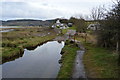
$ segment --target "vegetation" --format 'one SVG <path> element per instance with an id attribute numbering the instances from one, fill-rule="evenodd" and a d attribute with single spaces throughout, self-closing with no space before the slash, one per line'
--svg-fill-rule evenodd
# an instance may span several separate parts
<path id="1" fill-rule="evenodd" d="M 69 29 L 74 30 L 76 30 L 76 27 L 74 25 L 71 27 L 69 27 Z"/>
<path id="2" fill-rule="evenodd" d="M 119 78 L 120 70 L 120 30 L 120 1 L 118 0 L 115 1 L 113 6 L 112 9 L 107 12 L 106 13 L 106 9 L 103 7 L 99 7 L 101 6 L 92 9 L 92 15 L 91 15 L 94 21 L 100 23 L 101 26 L 99 27 L 102 29 L 95 31 L 87 31 L 87 41 L 85 44 L 85 36 L 82 34 L 81 34 L 75 38 L 80 41 L 84 44 L 84 45 L 86 49 L 86 52 L 84 56 L 84 62 L 86 71 L 89 78 Z M 90 35 L 91 33 L 93 35 Z M 89 32 L 90 34 L 88 34 Z M 119 54 L 116 54 L 117 53 Z"/>
<path id="3" fill-rule="evenodd" d="M 70 27 L 66 29 L 62 29 L 62 33 L 64 34 L 67 33 L 68 30 L 76 30 L 76 28 L 77 27 L 73 26 L 71 27 Z"/>
<path id="4" fill-rule="evenodd" d="M 67 33 L 68 29 L 62 29 L 62 34 L 63 34 Z"/>
<path id="5" fill-rule="evenodd" d="M 74 24 L 72 25 L 74 25 L 76 30 L 78 31 L 76 32 L 85 32 L 87 25 L 86 26 L 86 21 L 81 17 L 80 19 L 73 17 L 71 17 L 69 21 L 70 22 Z"/>
<path id="6" fill-rule="evenodd" d="M 87 37 L 87 41 L 85 42 L 84 34 L 82 37 L 81 35 L 83 34 L 79 35 L 78 35 L 76 39 L 80 41 L 84 46 L 86 50 L 84 56 L 83 61 L 85 68 L 88 78 L 118 78 L 119 76 L 118 74 L 119 68 L 117 64 L 118 54 L 113 53 L 113 51 L 111 50 L 106 49 L 98 46 L 94 44 L 96 43 L 95 38 L 96 40 L 95 36 L 88 34 Z"/>
<path id="7" fill-rule="evenodd" d="M 56 20 L 48 20 L 44 21 L 40 20 L 28 19 L 21 19 L 17 20 L 13 20 L 1 21 L 3 23 L 1 24 L 0 25 L 7 26 L 51 26 L 54 22 Z"/>
<path id="8" fill-rule="evenodd" d="M 94 17 L 96 21 L 97 20 L 101 25 L 101 30 L 100 30 L 96 32 L 97 36 L 98 45 L 109 49 L 115 50 L 117 51 L 115 52 L 119 54 L 118 65 L 120 65 L 120 30 L 119 32 L 120 28 L 120 1 L 118 0 L 116 0 L 114 3 L 114 4 L 111 10 L 109 10 L 106 14 L 104 9 L 103 11 L 103 8 L 100 8 L 100 7 L 96 9 L 93 10 L 93 19 Z M 95 12 L 97 13 L 94 13 Z M 95 18 L 96 17 L 98 18 Z"/>
<path id="9" fill-rule="evenodd" d="M 106 12 L 106 10 L 105 8 L 100 6 L 92 9 L 92 13 L 91 17 L 93 18 L 93 21 L 84 21 L 86 20 L 81 17 L 79 18 L 71 17 L 69 20 L 65 19 L 61 19 L 61 22 L 64 23 L 73 23 L 73 27 L 71 27 L 68 29 L 64 29 L 60 31 L 64 34 L 70 29 L 76 30 L 79 34 L 77 35 L 75 39 L 81 41 L 85 47 L 86 48 L 86 52 L 84 56 L 84 62 L 86 71 L 89 78 L 117 78 L 119 77 L 120 69 L 120 1 L 118 0 L 116 0 L 116 1 L 113 6 L 112 9 Z M 26 28 L 22 29 L 16 29 L 16 31 L 11 32 L 7 33 L 3 33 L 2 40 L 3 38 L 2 46 L 1 50 L 3 51 L 2 56 L 4 61 L 7 58 L 11 58 L 11 57 L 16 55 L 23 51 L 24 48 L 33 47 L 34 47 L 39 44 L 51 39 L 55 37 L 57 33 L 53 30 L 55 29 L 43 28 Z M 62 65 L 58 75 L 58 78 L 69 78 L 71 77 L 73 65 L 76 54 L 76 50 L 78 50 L 78 46 L 77 48 L 76 45 L 77 44 L 71 43 L 68 41 L 62 51 L 63 51 L 63 55 L 61 61 L 62 61 L 61 65 Z M 100 25 L 100 30 L 92 31 L 86 31 L 87 26 L 92 23 L 99 23 Z M 88 34 L 87 35 L 87 38 L 86 36 L 84 33 Z M 40 25 L 41 24 L 37 25 L 40 26 Z M 118 61 L 118 66 L 117 64 Z"/>
<path id="10" fill-rule="evenodd" d="M 24 48 L 28 48 L 32 47 L 33 48 L 37 46 L 38 45 L 39 45 L 44 42 L 52 39 L 56 37 L 56 33 L 53 29 L 45 28 L 27 28 L 23 29 L 15 29 L 17 30 L 12 32 L 6 33 L 1 33 L 3 34 L 2 39 L 2 59 L 3 63 L 7 60 L 22 53 L 23 53 Z"/>
<path id="11" fill-rule="evenodd" d="M 87 76 L 90 78 L 118 78 L 118 68 L 117 63 L 118 55 L 116 54 L 114 54 L 110 51 L 103 48 L 98 47 L 87 43 L 83 44 L 85 45 L 85 47 L 87 50 L 84 56 L 84 63 L 86 70 Z"/>
<path id="12" fill-rule="evenodd" d="M 80 48 L 77 47 L 75 43 L 71 43 L 68 41 L 67 41 L 65 46 L 62 51 L 63 53 L 62 58 L 62 62 L 60 70 L 58 74 L 58 77 L 56 78 L 70 78 L 72 74 L 73 66 L 74 61 L 76 56 L 76 51 Z"/>

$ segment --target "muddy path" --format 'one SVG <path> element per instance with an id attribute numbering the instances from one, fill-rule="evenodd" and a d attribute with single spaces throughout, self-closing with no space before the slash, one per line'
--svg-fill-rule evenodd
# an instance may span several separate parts
<path id="1" fill-rule="evenodd" d="M 82 60 L 84 52 L 85 51 L 79 50 L 78 49 L 77 54 L 75 61 L 74 66 L 72 77 L 73 78 L 86 78 L 84 67 L 83 62 L 82 64 Z"/>
<path id="2" fill-rule="evenodd" d="M 87 78 L 85 72 L 83 61 L 83 56 L 85 52 L 85 48 L 84 47 L 79 41 L 75 40 L 75 42 L 80 49 L 80 50 L 77 51 L 76 54 L 77 52 L 74 64 L 72 76 L 71 75 L 72 79 L 77 78 L 77 79 L 84 78 L 86 80 L 87 80 Z M 73 34 L 77 31 L 73 30 L 68 30 L 66 34 L 65 35 L 56 37 L 54 40 L 61 41 L 63 41 L 70 40 L 74 42 L 74 40 L 70 38 L 70 36 L 68 35 Z"/>
<path id="3" fill-rule="evenodd" d="M 66 41 L 66 40 L 70 39 L 70 35 L 74 35 L 76 32 L 76 30 L 68 30 L 67 33 L 61 36 L 56 37 L 54 40 L 61 41 Z"/>
<path id="4" fill-rule="evenodd" d="M 83 60 L 83 56 L 85 52 L 85 48 L 84 48 L 82 44 L 81 46 L 81 43 L 77 41 L 76 42 L 77 44 L 80 49 L 81 50 L 79 50 L 75 53 L 77 53 L 75 60 L 73 71 L 72 78 L 79 78 L 77 79 L 82 78 L 84 78 L 86 80 L 87 80 L 87 79 L 84 67 Z"/>

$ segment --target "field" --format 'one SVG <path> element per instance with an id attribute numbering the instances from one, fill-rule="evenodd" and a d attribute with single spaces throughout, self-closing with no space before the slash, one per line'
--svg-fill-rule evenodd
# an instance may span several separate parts
<path id="1" fill-rule="evenodd" d="M 15 59 L 13 58 L 16 57 L 22 56 L 23 52 L 25 48 L 29 48 L 30 49 L 36 47 L 36 46 L 41 44 L 42 43 L 47 42 L 45 41 L 51 40 L 57 36 L 58 35 L 59 35 L 54 29 L 46 28 L 41 28 L 37 27 L 39 28 L 35 27 L 37 28 L 18 28 L 14 30 L 16 31 L 6 32 L 2 33 L 2 42 L 1 40 L 2 44 L 2 49 L 1 47 L 2 53 L 0 54 L 2 57 L 2 61 L 3 63 L 9 60 Z"/>

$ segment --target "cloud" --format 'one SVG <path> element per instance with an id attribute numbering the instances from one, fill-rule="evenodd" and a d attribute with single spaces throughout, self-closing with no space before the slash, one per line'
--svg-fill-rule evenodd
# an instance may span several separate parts
<path id="1" fill-rule="evenodd" d="M 111 2 L 111 0 L 98 0 L 100 1 L 96 0 L 1 0 L 0 2 L 1 4 L 2 2 L 2 6 L 0 3 L 0 9 L 2 8 L 2 17 L 1 15 L 0 19 L 2 18 L 3 20 L 10 19 L 26 18 L 41 19 L 48 19 L 62 17 L 68 18 L 76 14 L 84 14 L 88 15 L 90 14 L 90 10 L 94 7 L 102 4 L 110 4 Z"/>
<path id="2" fill-rule="evenodd" d="M 8 19 L 17 18 L 34 18 L 38 19 L 36 18 L 41 19 L 45 19 L 49 18 L 60 17 L 60 15 L 64 14 L 62 13 L 58 10 L 55 8 L 48 7 L 45 5 L 44 4 L 39 6 L 37 4 L 33 4 L 21 2 L 4 2 L 2 8 L 2 17 L 3 19 L 7 19 L 8 17 Z"/>
<path id="3" fill-rule="evenodd" d="M 3 2 L 53 2 L 51 3 L 56 2 L 111 2 L 113 0 L 0 0 Z"/>

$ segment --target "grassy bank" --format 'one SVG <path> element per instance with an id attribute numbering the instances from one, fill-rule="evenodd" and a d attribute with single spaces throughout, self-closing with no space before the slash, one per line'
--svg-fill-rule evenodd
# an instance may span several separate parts
<path id="1" fill-rule="evenodd" d="M 84 62 L 86 70 L 88 77 L 93 78 L 118 78 L 118 73 L 117 58 L 118 58 L 117 54 L 113 54 L 112 51 L 102 48 L 95 46 L 91 44 L 86 43 L 84 44 L 86 49 L 87 49 L 85 54 L 84 57 Z"/>
<path id="2" fill-rule="evenodd" d="M 55 31 L 48 28 L 26 28 L 24 29 L 17 29 L 16 31 L 5 33 L 1 33 L 3 34 L 2 39 L 2 59 L 3 63 L 14 57 L 16 57 L 16 56 L 21 54 L 22 53 L 23 53 L 24 48 L 31 47 L 35 47 L 40 44 L 47 41 L 52 39 L 56 37 L 57 36 Z"/>
<path id="3" fill-rule="evenodd" d="M 77 46 L 73 43 L 65 42 L 68 44 L 66 45 L 65 46 L 62 51 L 63 52 L 62 59 L 62 65 L 58 74 L 58 77 L 56 78 L 70 78 L 72 73 L 73 65 L 76 55 L 76 51 L 80 48 L 76 47 Z"/>
<path id="4" fill-rule="evenodd" d="M 88 35 L 86 43 L 85 44 L 85 39 L 83 37 L 77 36 L 77 37 L 76 39 L 82 42 L 82 43 L 86 49 L 86 52 L 84 56 L 84 60 L 83 60 L 86 72 L 88 77 L 91 78 L 118 78 L 118 68 L 117 63 L 118 55 L 114 53 L 113 52 L 113 51 L 105 49 L 106 48 L 102 48 L 98 46 L 96 46 L 94 42 L 96 41 L 93 39 L 95 37 L 92 37 L 92 39 L 89 38 L 93 35 L 88 36 L 90 35 Z"/>

